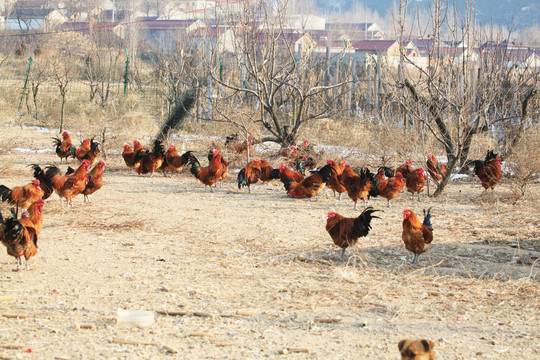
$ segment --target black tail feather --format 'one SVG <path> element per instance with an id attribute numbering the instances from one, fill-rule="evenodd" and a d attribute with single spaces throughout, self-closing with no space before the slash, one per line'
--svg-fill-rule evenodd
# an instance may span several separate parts
<path id="1" fill-rule="evenodd" d="M 24 235 L 24 228 L 17 218 L 18 212 L 12 208 L 11 211 L 11 215 L 5 219 L 3 217 L 0 212 L 0 218 L 3 225 L 4 237 L 6 242 L 10 243 L 17 242 L 21 241 Z"/>
<path id="2" fill-rule="evenodd" d="M 191 166 L 190 171 L 195 177 L 199 173 L 200 163 L 196 157 L 192 154 L 190 154 L 191 159 L 189 163 Z"/>
<path id="3" fill-rule="evenodd" d="M 53 145 L 55 148 L 57 152 L 60 147 L 61 149 L 61 146 L 62 140 L 58 138 L 55 137 L 51 139 L 53 139 Z"/>
<path id="4" fill-rule="evenodd" d="M 381 166 L 383 167 L 378 167 L 380 168 L 376 171 L 378 172 L 382 170 L 384 171 L 385 177 L 389 178 L 394 177 L 395 174 L 393 169 L 390 168 L 385 166 Z"/>
<path id="5" fill-rule="evenodd" d="M 330 178 L 332 174 L 333 171 L 336 171 L 328 164 L 326 165 L 317 171 L 321 177 L 323 181 L 324 182 L 326 183 Z"/>
<path id="6" fill-rule="evenodd" d="M 283 183 L 286 190 L 288 193 L 290 190 L 291 184 L 295 181 L 289 178 L 285 177 L 281 179 L 282 184 Z"/>
<path id="7" fill-rule="evenodd" d="M 47 182 L 47 184 L 51 184 L 53 182 L 51 182 L 54 176 L 61 174 L 61 173 L 60 169 L 56 166 L 52 165 L 45 167 L 45 171 L 44 176 Z"/>
<path id="8" fill-rule="evenodd" d="M 359 236 L 367 236 L 371 228 L 371 220 L 374 218 L 381 218 L 372 214 L 381 210 L 376 210 L 371 207 L 367 207 L 354 221 L 355 228 L 357 231 Z"/>
<path id="9" fill-rule="evenodd" d="M 7 202 L 9 203 L 13 203 L 12 196 L 12 190 L 7 187 L 3 185 L 0 185 L 0 197 L 1 201 Z"/>
<path id="10" fill-rule="evenodd" d="M 40 181 L 40 188 L 44 191 L 44 195 L 42 197 L 43 201 L 50 197 L 51 193 L 52 195 L 53 190 L 52 186 L 48 180 L 46 179 L 44 170 L 37 164 L 31 164 L 30 167 L 32 167 L 33 171 L 34 178 L 35 178 Z"/>
<path id="11" fill-rule="evenodd" d="M 423 210 L 424 214 L 423 226 L 424 224 L 429 230 L 433 232 L 433 227 L 431 223 L 431 206 L 427 211 L 427 213 L 425 209 Z"/>
<path id="12" fill-rule="evenodd" d="M 95 153 L 99 153 L 100 152 L 99 147 L 99 143 L 95 141 L 94 140 L 95 137 L 92 137 L 90 143 L 91 150 Z"/>
<path id="13" fill-rule="evenodd" d="M 270 179 L 280 179 L 280 174 L 279 169 L 272 169 L 271 173 L 270 174 Z"/>
<path id="14" fill-rule="evenodd" d="M 242 187 L 247 186 L 247 180 L 245 172 L 246 172 L 245 168 L 242 168 L 239 173 L 237 178 L 238 184 L 238 189 L 240 190 Z"/>
<path id="15" fill-rule="evenodd" d="M 161 140 L 165 139 L 168 135 L 170 131 L 181 128 L 183 126 L 186 117 L 195 104 L 197 97 L 197 91 L 195 88 L 191 88 L 186 91 L 178 101 L 175 107 L 167 119 L 162 126 L 156 137 L 156 138 Z"/>

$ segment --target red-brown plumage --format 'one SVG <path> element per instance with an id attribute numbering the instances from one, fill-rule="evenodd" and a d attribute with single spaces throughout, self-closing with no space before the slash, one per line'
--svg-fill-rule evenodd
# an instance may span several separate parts
<path id="1" fill-rule="evenodd" d="M 414 198 L 414 194 L 418 192 L 418 199 L 420 202 L 420 193 L 424 191 L 425 181 L 427 180 L 427 176 L 423 168 L 417 168 L 410 173 L 406 179 L 406 185 L 407 191 L 411 193 L 412 200 Z"/>
<path id="2" fill-rule="evenodd" d="M 238 185 L 239 191 L 242 187 L 247 186 L 249 191 L 250 193 L 250 186 L 258 182 L 260 178 L 261 170 L 260 165 L 255 161 L 251 161 L 245 168 L 241 169 L 238 175 Z"/>
<path id="3" fill-rule="evenodd" d="M 371 227 L 370 223 L 373 218 L 378 218 L 377 216 L 373 216 L 372 213 L 378 211 L 368 206 L 357 218 L 347 218 L 339 214 L 332 210 L 328 213 L 326 228 L 326 230 L 330 235 L 335 245 L 336 245 L 343 249 L 342 256 L 343 257 L 346 248 L 355 244 L 359 238 L 367 236 Z"/>
<path id="4" fill-rule="evenodd" d="M 214 155 L 211 160 L 208 167 L 201 167 L 199 161 L 193 156 L 190 162 L 191 166 L 190 170 L 193 175 L 206 186 L 210 186 L 212 193 L 213 191 L 212 186 L 221 179 L 224 171 L 221 154 L 215 149 Z"/>
<path id="5" fill-rule="evenodd" d="M 251 135 L 248 136 L 248 141 L 240 141 L 230 142 L 226 143 L 227 147 L 233 152 L 240 154 L 245 154 L 247 153 L 248 143 L 249 145 L 249 153 L 251 154 L 253 153 L 253 149 L 252 144 L 253 140 Z"/>
<path id="6" fill-rule="evenodd" d="M 87 139 L 76 149 L 76 153 L 75 157 L 81 162 L 86 159 L 92 167 L 97 161 L 97 160 L 100 155 L 99 144 L 92 139 Z"/>
<path id="7" fill-rule="evenodd" d="M 140 161 L 138 162 L 135 161 L 136 153 L 126 142 L 124 145 L 123 153 L 122 151 L 122 156 L 126 165 L 130 168 L 138 167 L 140 165 Z"/>
<path id="8" fill-rule="evenodd" d="M 0 185 L 0 196 L 1 200 L 19 206 L 17 208 L 26 209 L 44 195 L 44 191 L 40 188 L 40 181 L 34 178 L 31 182 L 23 186 L 17 186 L 12 189 L 10 189 L 3 185 Z"/>
<path id="9" fill-rule="evenodd" d="M 48 166 L 46 169 L 45 176 L 50 185 L 59 196 L 66 199 L 69 204 L 74 197 L 82 192 L 85 188 L 88 180 L 87 173 L 89 166 L 88 160 L 83 160 L 81 165 L 72 173 L 68 175 L 61 175 L 59 167 L 53 166 Z"/>
<path id="10" fill-rule="evenodd" d="M 85 201 L 89 200 L 88 196 L 92 194 L 98 190 L 103 186 L 103 175 L 105 163 L 102 159 L 92 170 L 87 173 L 88 181 L 85 188 L 82 192 L 84 196 Z"/>
<path id="11" fill-rule="evenodd" d="M 429 174 L 434 180 L 439 181 L 443 178 L 442 177 L 446 174 L 448 168 L 448 164 L 439 163 L 432 153 L 429 153 L 427 159 L 426 163 L 427 167 L 427 170 Z"/>
<path id="12" fill-rule="evenodd" d="M 501 178 L 502 174 L 501 165 L 501 161 L 500 157 L 496 157 L 496 158 L 489 161 L 480 169 L 478 170 L 477 175 L 481 181 L 482 187 L 487 190 L 488 189 L 494 189 L 499 182 Z"/>
<path id="13" fill-rule="evenodd" d="M 388 206 L 390 206 L 390 200 L 394 199 L 402 190 L 404 188 L 405 184 L 402 173 L 398 172 L 394 177 L 388 179 L 384 179 L 384 172 L 380 171 L 379 170 L 377 188 L 379 192 L 379 196 L 380 196 L 388 200 Z"/>
<path id="14" fill-rule="evenodd" d="M 341 175 L 341 182 L 346 189 L 349 197 L 353 200 L 354 204 L 354 209 L 357 209 L 357 200 L 364 200 L 364 208 L 366 205 L 366 200 L 370 193 L 370 192 L 375 185 L 371 172 L 366 168 L 361 169 L 360 176 L 353 171 L 352 167 L 347 165 L 344 169 Z"/>
<path id="15" fill-rule="evenodd" d="M 260 172 L 260 180 L 263 182 L 268 182 L 277 178 L 273 175 L 273 168 L 267 161 L 260 159 L 255 159 L 254 161 L 258 162 L 261 171 Z"/>
<path id="16" fill-rule="evenodd" d="M 220 156 L 220 160 L 222 168 L 222 173 L 218 181 L 224 180 L 228 178 L 228 163 L 223 156 L 223 155 L 219 146 L 219 145 L 214 142 L 212 143 L 214 147 L 209 151 L 208 158 L 209 162 L 211 162 L 213 158 L 218 152 Z"/>
<path id="17" fill-rule="evenodd" d="M 405 180 L 407 177 L 413 170 L 412 162 L 409 160 L 407 160 L 404 164 L 395 169 L 394 176 L 396 176 L 400 172 Z"/>
<path id="18" fill-rule="evenodd" d="M 341 194 L 347 191 L 341 180 L 341 177 L 345 166 L 338 165 L 334 160 L 328 159 L 327 162 L 331 167 L 334 170 L 327 184 L 328 188 L 329 188 L 339 194 L 339 200 L 341 200 Z M 346 163 L 344 159 L 341 164 Z"/>
<path id="19" fill-rule="evenodd" d="M 192 152 L 187 152 L 180 156 L 175 146 L 172 143 L 169 148 L 165 154 L 165 158 L 167 165 L 168 170 L 173 171 L 182 171 L 189 162 L 190 158 L 190 153 Z"/>
<path id="20" fill-rule="evenodd" d="M 406 249 L 414 253 L 415 255 L 413 260 L 413 264 L 418 263 L 418 255 L 428 251 L 429 245 L 433 239 L 433 230 L 430 219 L 431 218 L 430 209 L 426 214 L 423 222 L 421 222 L 415 213 L 410 208 L 405 208 L 403 211 L 404 220 L 403 221 L 403 226 L 402 239 L 405 245 Z"/>
<path id="21" fill-rule="evenodd" d="M 134 161 L 140 161 L 140 165 L 136 169 L 137 174 L 141 175 L 150 173 L 152 175 L 156 170 L 160 169 L 163 164 L 165 160 L 165 151 L 163 145 L 161 141 L 155 138 L 152 151 L 138 151 Z"/>
<path id="22" fill-rule="evenodd" d="M 136 152 L 147 152 L 147 150 L 143 148 L 142 144 L 136 139 L 134 139 L 133 142 L 133 151 Z"/>
<path id="23" fill-rule="evenodd" d="M 328 164 L 319 170 L 314 170 L 310 176 L 303 178 L 300 182 L 296 182 L 290 178 L 284 177 L 280 180 L 284 183 L 285 188 L 291 197 L 298 198 L 309 198 L 314 196 L 325 187 L 333 171 L 331 167 Z"/>
<path id="24" fill-rule="evenodd" d="M 287 167 L 284 163 L 281 163 L 280 166 L 279 170 L 280 174 L 280 179 L 288 178 L 294 181 L 295 182 L 299 182 L 304 178 L 303 174 L 297 171 L 294 171 L 288 168 Z"/>
<path id="25" fill-rule="evenodd" d="M 54 142 L 53 144 L 57 147 L 55 149 L 56 155 L 60 157 L 61 161 L 65 158 L 67 163 L 67 157 L 74 155 L 73 154 L 73 150 L 74 148 L 69 134 L 66 130 L 62 134 L 62 140 L 61 140 L 57 138 L 53 138 Z"/>
<path id="26" fill-rule="evenodd" d="M 27 213 L 28 211 L 28 216 L 30 220 L 34 225 L 36 232 L 37 236 L 41 233 L 43 221 L 43 216 L 42 216 L 44 201 L 40 198 L 28 208 Z"/>
<path id="27" fill-rule="evenodd" d="M 14 217 L 5 220 L 0 213 L 0 240 L 6 247 L 8 255 L 15 257 L 17 261 L 17 271 L 22 263 L 22 257 L 26 258 L 26 265 L 28 268 L 28 260 L 37 254 L 37 241 L 38 237 L 36 229 L 31 220 L 29 219 L 27 214 L 23 214 L 22 219 L 17 219 Z"/>

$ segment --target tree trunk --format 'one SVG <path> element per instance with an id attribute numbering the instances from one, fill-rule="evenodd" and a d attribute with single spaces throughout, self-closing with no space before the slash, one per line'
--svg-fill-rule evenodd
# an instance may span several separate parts
<path id="1" fill-rule="evenodd" d="M 65 92 L 63 91 L 61 91 L 62 100 L 61 105 L 60 124 L 59 133 L 61 133 L 63 132 L 64 120 L 64 116 L 65 100 Z"/>
<path id="2" fill-rule="evenodd" d="M 443 191 L 448 184 L 452 174 L 453 174 L 458 161 L 458 157 L 453 157 L 453 159 L 449 161 L 448 165 L 449 167 L 446 173 L 443 177 L 439 183 L 435 192 L 432 197 L 438 197 Z"/>

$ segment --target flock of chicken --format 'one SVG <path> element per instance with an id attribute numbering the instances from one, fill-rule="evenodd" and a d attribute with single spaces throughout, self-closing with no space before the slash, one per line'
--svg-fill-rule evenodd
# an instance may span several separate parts
<path id="1" fill-rule="evenodd" d="M 89 171 L 89 167 L 97 162 L 100 153 L 98 144 L 92 139 L 87 139 L 76 149 L 72 144 L 69 134 L 64 131 L 62 140 L 55 138 L 54 143 L 56 154 L 62 159 L 72 156 L 81 162 L 80 166 L 74 170 L 69 166 L 66 173 L 62 174 L 59 168 L 54 165 L 47 166 L 43 169 L 37 164 L 31 165 L 34 171 L 34 178 L 30 183 L 23 186 L 17 186 L 12 189 L 0 184 L 0 200 L 16 205 L 12 210 L 11 215 L 6 218 L 0 213 L 0 241 L 6 246 L 8 255 L 16 257 L 18 270 L 22 264 L 22 258 L 25 258 L 27 268 L 29 259 L 37 253 L 37 247 L 38 236 L 41 231 L 43 220 L 42 214 L 44 201 L 54 192 L 67 201 L 68 208 L 72 203 L 72 199 L 79 194 L 83 194 L 86 202 L 89 195 L 100 189 L 103 184 L 104 161 L 101 161 Z M 27 210 L 22 213 L 19 219 L 19 210 Z"/>
<path id="2" fill-rule="evenodd" d="M 275 169 L 265 160 L 255 159 L 239 172 L 237 179 L 239 189 L 253 185 L 259 181 L 266 182 L 279 179 L 283 184 L 287 194 L 294 198 L 312 198 L 326 186 L 341 196 L 345 191 L 353 202 L 356 211 L 358 199 L 364 201 L 364 210 L 357 218 L 347 218 L 331 210 L 328 214 L 326 229 L 335 244 L 342 249 L 342 257 L 349 246 L 355 245 L 358 239 L 368 235 L 376 210 L 366 206 L 366 199 L 379 196 L 387 199 L 387 206 L 405 187 L 414 201 L 414 194 L 418 194 L 419 202 L 427 177 L 423 168 L 414 169 L 410 160 L 395 169 L 380 167 L 375 175 L 366 167 L 354 169 L 344 161 L 338 164 L 330 158 L 324 166 L 317 168 L 313 155 L 313 146 L 305 141 L 297 147 L 293 146 L 282 150 L 281 155 L 288 160 Z M 74 147 L 68 133 L 64 132 L 61 139 L 55 138 L 54 145 L 61 160 L 73 156 L 82 164 L 76 169 L 69 168 L 64 175 L 57 166 L 49 165 L 43 169 L 37 164 L 32 164 L 35 178 L 28 184 L 10 189 L 0 184 L 0 200 L 17 205 L 9 217 L 4 218 L 0 212 L 0 240 L 7 248 L 8 254 L 17 258 L 17 270 L 22 264 L 22 256 L 27 260 L 37 253 L 37 240 L 42 227 L 43 200 L 55 192 L 70 206 L 75 195 L 83 194 L 86 202 L 88 196 L 102 187 L 105 162 L 101 161 L 89 171 L 90 166 L 96 163 L 100 154 L 99 145 L 92 139 L 86 139 L 78 148 Z M 153 174 L 156 170 L 176 172 L 189 165 L 191 174 L 213 191 L 216 183 L 228 177 L 228 162 L 224 159 L 219 144 L 213 143 L 208 154 L 209 166 L 203 167 L 191 150 L 180 155 L 172 143 L 166 151 L 161 140 L 155 140 L 151 150 L 144 149 L 139 141 L 134 140 L 132 149 L 128 144 L 124 145 L 122 156 L 126 165 L 135 169 L 137 174 Z M 430 209 L 424 212 L 424 218 L 422 222 L 412 210 L 406 207 L 403 211 L 403 227 L 402 238 L 407 249 L 414 254 L 413 264 L 418 263 L 418 256 L 427 251 L 433 238 Z M 501 159 L 490 149 L 484 161 L 474 160 L 475 171 L 485 189 L 493 189 L 501 178 Z M 438 162 L 430 152 L 427 159 L 427 170 L 434 180 L 439 181 L 447 173 L 447 165 Z M 252 140 L 250 136 L 247 142 L 229 136 L 225 145 L 232 151 L 242 153 L 252 150 Z M 19 219 L 19 209 L 26 210 Z M 291 170 L 288 165 L 297 168 Z"/>

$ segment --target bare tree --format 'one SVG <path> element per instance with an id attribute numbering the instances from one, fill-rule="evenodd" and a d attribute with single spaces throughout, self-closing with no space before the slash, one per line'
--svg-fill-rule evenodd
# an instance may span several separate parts
<path id="1" fill-rule="evenodd" d="M 211 54 L 204 58 L 211 70 L 211 80 L 220 85 L 207 94 L 215 103 L 214 109 L 225 109 L 229 107 L 228 116 L 224 110 L 220 110 L 221 119 L 233 122 L 241 128 L 245 128 L 246 121 L 235 119 L 241 114 L 237 107 L 244 106 L 242 113 L 248 121 L 256 126 L 265 134 L 262 141 L 273 141 L 286 146 L 295 142 L 299 129 L 310 120 L 328 117 L 342 110 L 349 77 L 345 72 L 341 79 L 333 79 L 326 85 L 324 75 L 330 66 L 340 66 L 348 63 L 343 53 L 335 56 L 330 63 L 324 53 L 318 53 L 309 35 L 286 29 L 286 3 L 283 7 L 267 8 L 263 2 L 260 7 L 251 7 L 249 1 L 245 1 L 243 11 L 234 13 L 225 9 L 220 10 L 225 16 L 216 28 L 223 30 L 209 34 Z M 329 88 L 336 90 L 328 93 Z"/>
<path id="2" fill-rule="evenodd" d="M 86 50 L 90 47 L 90 43 L 87 37 L 77 32 L 71 32 L 69 33 L 59 33 L 54 35 L 47 44 L 47 48 L 51 50 L 49 55 L 50 71 L 50 76 L 57 87 L 58 87 L 61 98 L 60 121 L 59 128 L 59 132 L 63 132 L 64 122 L 64 114 L 66 102 L 66 97 L 71 83 L 79 74 L 79 59 L 85 54 Z"/>
<path id="3" fill-rule="evenodd" d="M 538 74 L 523 67 L 512 66 L 514 59 L 507 45 L 510 41 L 493 27 L 488 34 L 476 27 L 474 10 L 469 8 L 463 16 L 457 13 L 456 7 L 448 7 L 444 0 L 432 0 L 432 22 L 429 27 L 430 33 L 423 34 L 429 41 L 427 67 L 420 66 L 403 51 L 402 55 L 406 64 L 406 70 L 402 78 L 395 82 L 395 91 L 407 113 L 420 123 L 426 126 L 429 132 L 444 148 L 448 159 L 448 171 L 439 184 L 434 196 L 440 195 L 458 166 L 466 166 L 470 150 L 479 133 L 488 133 L 503 143 L 499 150 L 503 159 L 510 153 L 526 127 L 528 106 L 531 99 L 536 93 Z M 443 31 L 447 34 L 444 40 Z"/>

